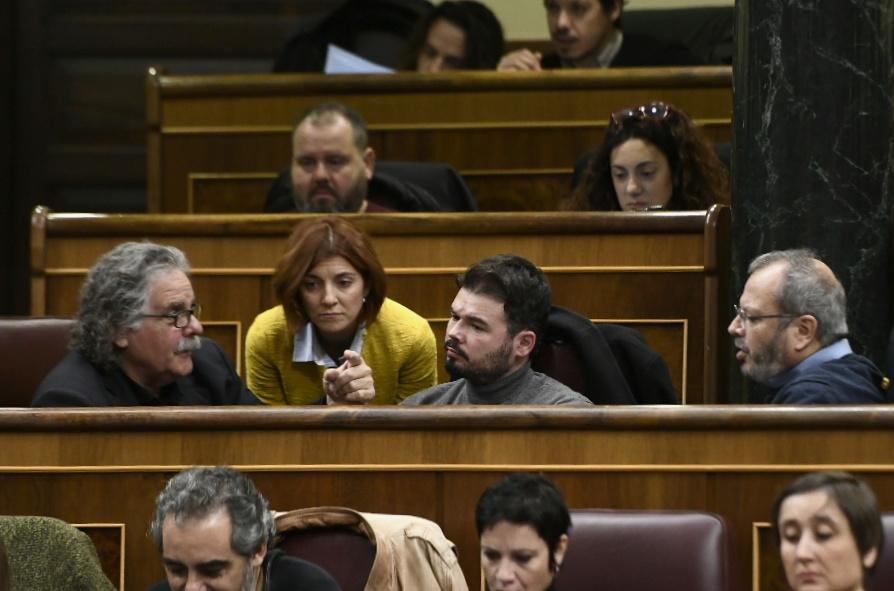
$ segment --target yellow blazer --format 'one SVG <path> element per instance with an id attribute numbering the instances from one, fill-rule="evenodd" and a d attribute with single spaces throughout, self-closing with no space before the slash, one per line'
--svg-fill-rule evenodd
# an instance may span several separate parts
<path id="1" fill-rule="evenodd" d="M 437 354 L 435 337 L 427 321 L 405 306 L 386 298 L 376 319 L 367 327 L 361 355 L 372 371 L 376 395 L 371 404 L 396 404 L 416 392 L 435 385 L 437 381 Z M 278 306 L 263 312 L 257 316 L 248 331 L 246 345 L 246 372 L 248 388 L 264 403 L 274 405 L 301 405 L 314 403 L 323 397 L 322 377 L 326 368 L 311 362 L 293 362 L 294 335 L 289 332 L 283 308 Z"/>

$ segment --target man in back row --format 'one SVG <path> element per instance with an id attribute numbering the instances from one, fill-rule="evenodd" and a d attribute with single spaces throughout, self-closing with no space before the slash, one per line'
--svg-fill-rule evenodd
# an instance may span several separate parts
<path id="1" fill-rule="evenodd" d="M 373 148 L 369 146 L 366 122 L 358 112 L 340 103 L 323 103 L 310 109 L 299 118 L 292 135 L 292 158 L 288 181 L 282 178 L 271 188 L 265 207 L 266 212 L 286 212 L 377 213 L 395 211 L 438 211 L 442 209 L 433 195 L 420 186 L 380 172 L 375 173 L 376 157 Z"/>
<path id="2" fill-rule="evenodd" d="M 529 261 L 519 256 L 503 254 L 485 259 L 470 267 L 457 281 L 460 289 L 451 306 L 445 341 L 446 367 L 454 381 L 429 388 L 404 400 L 403 405 L 448 404 L 567 404 L 592 405 L 589 399 L 548 376 L 531 370 L 531 359 L 545 330 L 551 302 L 551 290 L 545 274 Z"/>
<path id="3" fill-rule="evenodd" d="M 544 4 L 549 32 L 555 53 L 545 55 L 526 49 L 517 50 L 504 56 L 498 66 L 498 70 L 535 71 L 545 69 L 699 65 L 701 61 L 680 44 L 664 42 L 648 36 L 622 33 L 620 23 L 624 0 L 545 0 Z"/>
<path id="4" fill-rule="evenodd" d="M 879 370 L 869 359 L 853 353 L 847 339 L 846 300 L 844 289 L 830 268 L 808 249 L 769 252 L 754 259 L 748 267 L 749 276 L 728 331 L 733 337 L 742 374 L 775 390 L 771 402 L 780 404 L 811 403 L 863 404 L 885 402 L 887 382 Z"/>

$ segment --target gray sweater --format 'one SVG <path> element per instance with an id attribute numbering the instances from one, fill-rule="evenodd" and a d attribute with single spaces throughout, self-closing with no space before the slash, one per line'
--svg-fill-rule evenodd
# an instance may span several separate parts
<path id="1" fill-rule="evenodd" d="M 519 370 L 493 383 L 485 385 L 473 385 L 464 378 L 432 387 L 417 393 L 404 400 L 402 405 L 454 404 L 532 404 L 555 405 L 559 404 L 588 405 L 593 404 L 589 399 L 544 374 L 533 371 L 528 363 Z"/>

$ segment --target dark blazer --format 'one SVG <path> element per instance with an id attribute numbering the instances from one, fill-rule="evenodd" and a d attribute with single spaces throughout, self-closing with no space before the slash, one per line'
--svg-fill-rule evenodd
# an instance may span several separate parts
<path id="1" fill-rule="evenodd" d="M 160 396 L 156 398 L 129 378 L 117 367 L 107 371 L 100 371 L 76 351 L 70 352 L 41 382 L 32 400 L 32 407 L 64 407 L 220 405 L 259 404 L 259 402 L 245 386 L 225 354 L 213 340 L 202 337 L 202 347 L 193 353 L 193 371 L 189 376 L 177 378 L 174 382 L 163 388 Z"/>
<path id="2" fill-rule="evenodd" d="M 337 582 L 322 568 L 310 562 L 294 557 L 286 555 L 279 550 L 275 549 L 269 552 L 265 558 L 263 566 L 266 578 L 265 591 L 341 591 Z M 146 591 L 171 591 L 167 582 L 159 582 L 149 587 Z"/>
<path id="3" fill-rule="evenodd" d="M 391 161 L 384 160 L 376 162 L 374 174 L 368 185 L 367 196 L 371 211 L 413 212 L 478 211 L 477 202 L 462 177 L 452 166 L 442 163 Z M 284 169 L 269 190 L 264 209 L 266 213 L 293 212 L 298 211 L 293 195 L 289 169 Z"/>
<path id="4" fill-rule="evenodd" d="M 620 50 L 609 66 L 613 68 L 679 66 L 703 65 L 703 61 L 691 53 L 686 47 L 679 43 L 663 41 L 649 36 L 625 32 Z M 552 53 L 542 56 L 541 65 L 544 69 L 558 69 L 562 67 L 561 61 L 558 54 Z"/>
<path id="5" fill-rule="evenodd" d="M 588 397 L 596 404 L 676 404 L 678 400 L 666 364 L 660 354 L 649 346 L 639 332 L 631 328 L 612 324 L 594 324 L 587 318 L 571 310 L 552 305 L 541 349 L 532 362 L 534 368 L 555 378 Z"/>

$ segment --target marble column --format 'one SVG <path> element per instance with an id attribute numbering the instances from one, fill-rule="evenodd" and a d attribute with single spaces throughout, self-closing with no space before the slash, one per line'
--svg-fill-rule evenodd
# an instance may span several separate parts
<path id="1" fill-rule="evenodd" d="M 734 65 L 733 216 L 733 296 L 736 300 L 746 277 L 745 269 L 752 257 L 770 250 L 805 246 L 815 249 L 839 276 L 848 294 L 848 315 L 852 347 L 880 363 L 891 326 L 892 295 L 890 250 L 892 199 L 892 24 L 894 0 L 737 0 L 737 45 Z M 760 394 L 734 379 L 731 401 L 754 401 Z M 737 365 L 730 375 L 739 376 Z"/>

